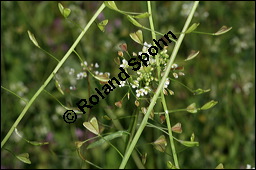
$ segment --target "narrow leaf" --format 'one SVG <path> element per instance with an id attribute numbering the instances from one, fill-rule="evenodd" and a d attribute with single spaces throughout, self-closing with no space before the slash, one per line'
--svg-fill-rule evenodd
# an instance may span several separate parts
<path id="1" fill-rule="evenodd" d="M 28 164 L 31 164 L 31 162 L 29 158 L 29 154 L 27 153 L 23 153 L 15 156 L 21 161 Z"/>
<path id="2" fill-rule="evenodd" d="M 93 133 L 97 135 L 99 134 L 99 128 L 97 120 L 94 116 L 89 122 L 84 122 L 83 125 L 84 127 Z"/>
<path id="3" fill-rule="evenodd" d="M 129 15 L 127 15 L 128 20 L 134 25 L 138 27 L 144 28 L 143 27 L 143 26 L 131 16 Z"/>
<path id="4" fill-rule="evenodd" d="M 193 142 L 194 142 L 195 135 L 194 134 L 193 132 L 190 138 L 190 141 Z"/>
<path id="5" fill-rule="evenodd" d="M 61 13 L 63 16 L 64 11 L 63 13 L 64 9 L 64 8 L 61 3 L 58 3 L 58 6 Z"/>
<path id="6" fill-rule="evenodd" d="M 87 146 L 87 149 L 91 149 L 101 145 L 107 141 L 109 141 L 119 137 L 122 137 L 123 135 L 127 135 L 127 132 L 125 131 L 120 131 L 113 133 L 109 135 L 105 136 L 99 140 L 92 143 Z"/>
<path id="7" fill-rule="evenodd" d="M 172 161 L 168 161 L 167 164 L 168 169 L 179 169 L 175 167 L 171 162 Z"/>
<path id="8" fill-rule="evenodd" d="M 105 30 L 105 26 L 106 26 L 108 22 L 107 18 L 106 20 L 104 20 L 97 24 L 97 25 L 102 32 L 106 31 Z"/>
<path id="9" fill-rule="evenodd" d="M 116 5 L 114 1 L 105 1 L 104 3 L 108 8 L 119 11 L 119 10 Z"/>
<path id="10" fill-rule="evenodd" d="M 217 101 L 211 100 L 211 101 L 207 103 L 201 107 L 201 110 L 206 110 L 211 108 L 217 104 L 219 102 Z"/>
<path id="11" fill-rule="evenodd" d="M 198 27 L 200 23 L 195 23 L 187 29 L 186 33 L 189 33 L 193 31 Z"/>
<path id="12" fill-rule="evenodd" d="M 178 140 L 178 142 L 179 142 L 183 145 L 188 147 L 192 147 L 199 146 L 199 142 L 186 141 Z"/>
<path id="13" fill-rule="evenodd" d="M 32 34 L 29 30 L 27 31 L 30 39 L 33 43 L 33 44 L 39 48 L 40 48 L 40 47 L 37 41 L 34 36 L 34 34 Z"/>
<path id="14" fill-rule="evenodd" d="M 64 93 L 62 89 L 61 90 L 61 86 L 59 82 L 55 79 L 55 85 L 59 92 L 63 95 L 64 95 Z"/>
<path id="15" fill-rule="evenodd" d="M 30 141 L 26 141 L 29 143 L 35 146 L 40 146 L 49 144 L 49 142 L 44 142 Z"/>
<path id="16" fill-rule="evenodd" d="M 143 154 L 142 154 L 141 158 L 142 156 L 142 163 L 145 165 L 147 158 L 147 153 Z"/>
<path id="17" fill-rule="evenodd" d="M 233 28 L 231 27 L 228 28 L 227 26 L 223 26 L 215 33 L 213 34 L 216 35 L 220 35 L 225 33 L 231 30 Z"/>
<path id="18" fill-rule="evenodd" d="M 104 115 L 103 118 L 107 120 L 112 120 L 108 115 Z"/>
<path id="19" fill-rule="evenodd" d="M 198 89 L 193 91 L 195 96 L 196 95 L 197 95 L 211 91 L 209 90 L 211 89 L 204 90 L 200 88 Z"/>
<path id="20" fill-rule="evenodd" d="M 185 61 L 191 60 L 195 58 L 199 53 L 199 51 L 196 51 L 192 50 L 186 60 L 185 58 Z"/>
<path id="21" fill-rule="evenodd" d="M 147 12 L 140 14 L 132 17 L 136 18 L 146 18 L 150 16 L 151 15 Z"/>

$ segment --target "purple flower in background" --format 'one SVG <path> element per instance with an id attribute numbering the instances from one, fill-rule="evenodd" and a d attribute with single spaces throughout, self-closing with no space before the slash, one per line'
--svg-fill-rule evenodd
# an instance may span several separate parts
<path id="1" fill-rule="evenodd" d="M 75 134 L 79 140 L 83 137 L 84 133 L 81 129 L 77 128 L 75 131 Z"/>
<path id="2" fill-rule="evenodd" d="M 104 14 L 101 12 L 98 16 L 99 21 L 100 20 L 104 20 L 105 18 Z"/>
<path id="3" fill-rule="evenodd" d="M 49 141 L 53 141 L 53 133 L 49 132 L 46 137 L 46 141 L 49 142 Z"/>
<path id="4" fill-rule="evenodd" d="M 120 19 L 115 19 L 114 22 L 115 27 L 120 27 L 122 23 Z"/>

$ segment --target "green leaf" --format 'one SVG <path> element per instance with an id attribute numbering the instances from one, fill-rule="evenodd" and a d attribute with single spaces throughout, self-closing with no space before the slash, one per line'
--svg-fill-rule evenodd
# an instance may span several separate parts
<path id="1" fill-rule="evenodd" d="M 150 16 L 151 15 L 147 12 L 134 16 L 132 17 L 134 18 L 146 18 Z"/>
<path id="2" fill-rule="evenodd" d="M 211 89 L 204 90 L 200 88 L 198 89 L 193 91 L 195 96 L 196 95 L 197 95 L 211 91 L 209 90 Z"/>
<path id="3" fill-rule="evenodd" d="M 129 34 L 132 39 L 136 42 L 142 45 L 143 45 L 143 35 L 141 30 L 136 31 L 138 32 L 132 33 Z"/>
<path id="4" fill-rule="evenodd" d="M 128 20 L 134 25 L 138 27 L 144 28 L 143 27 L 143 26 L 131 16 L 129 15 L 127 15 Z"/>
<path id="5" fill-rule="evenodd" d="M 71 11 L 69 8 L 65 8 L 63 12 L 63 16 L 66 18 L 70 15 Z"/>
<path id="6" fill-rule="evenodd" d="M 193 25 L 189 27 L 185 33 L 190 33 L 196 29 L 199 25 L 201 23 L 194 23 Z"/>
<path id="7" fill-rule="evenodd" d="M 107 141 L 109 141 L 116 138 L 121 137 L 125 134 L 127 134 L 127 132 L 125 131 L 120 131 L 113 133 L 109 135 L 105 136 L 99 140 L 92 143 L 87 146 L 87 149 L 91 149 L 101 145 Z"/>
<path id="8" fill-rule="evenodd" d="M 64 16 L 66 18 L 70 15 L 71 11 L 69 8 L 64 8 L 61 3 L 58 3 L 58 6 L 60 11 L 63 17 Z"/>
<path id="9" fill-rule="evenodd" d="M 222 163 L 221 163 L 214 169 L 224 169 L 224 167 Z"/>
<path id="10" fill-rule="evenodd" d="M 37 146 L 46 145 L 50 143 L 48 142 L 44 142 L 30 141 L 26 139 L 23 137 L 22 136 L 18 131 L 17 127 L 16 129 L 15 127 L 15 133 L 24 140 L 29 143 L 35 146 Z"/>
<path id="11" fill-rule="evenodd" d="M 103 118 L 107 120 L 112 120 L 108 115 L 104 115 Z"/>
<path id="12" fill-rule="evenodd" d="M 89 122 L 84 122 L 83 125 L 84 127 L 93 133 L 97 135 L 99 134 L 99 128 L 97 120 L 94 116 Z"/>
<path id="13" fill-rule="evenodd" d="M 193 103 L 191 104 L 186 108 L 187 112 L 193 113 L 197 113 L 196 103 Z"/>
<path id="14" fill-rule="evenodd" d="M 143 153 L 145 154 L 142 154 L 141 158 L 142 156 L 142 164 L 146 165 L 145 164 L 147 159 L 147 153 Z"/>
<path id="15" fill-rule="evenodd" d="M 55 79 L 55 85 L 59 92 L 63 95 L 64 95 L 64 92 L 62 91 L 60 83 Z"/>
<path id="16" fill-rule="evenodd" d="M 27 153 L 23 153 L 15 156 L 21 161 L 28 164 L 31 164 L 31 162 L 29 158 L 29 154 Z"/>
<path id="17" fill-rule="evenodd" d="M 63 16 L 64 11 L 63 13 L 64 9 L 64 8 L 61 3 L 58 3 L 58 6 L 61 13 Z"/>
<path id="18" fill-rule="evenodd" d="M 108 82 L 110 80 L 108 75 L 106 74 L 102 75 L 93 76 L 96 78 L 96 79 L 102 82 Z"/>
<path id="19" fill-rule="evenodd" d="M 195 58 L 199 53 L 199 51 L 196 51 L 192 50 L 186 60 L 185 58 L 185 61 L 191 60 Z"/>
<path id="20" fill-rule="evenodd" d="M 167 144 L 166 139 L 164 135 L 162 135 L 154 142 L 153 143 L 153 144 L 156 150 L 160 151 L 161 152 L 165 152 L 165 151 Z"/>
<path id="21" fill-rule="evenodd" d="M 176 124 L 171 128 L 173 132 L 178 133 L 182 133 L 182 130 L 181 123 L 178 123 Z"/>
<path id="22" fill-rule="evenodd" d="M 183 145 L 188 147 L 192 147 L 199 146 L 199 142 L 196 142 L 192 141 L 194 142 L 190 141 L 186 141 L 178 140 L 178 142 L 179 142 Z"/>
<path id="23" fill-rule="evenodd" d="M 102 32 L 106 31 L 105 30 L 105 26 L 107 25 L 108 21 L 107 19 L 102 21 L 98 24 L 97 25 Z"/>
<path id="24" fill-rule="evenodd" d="M 233 28 L 231 27 L 228 28 L 227 26 L 223 26 L 215 33 L 213 34 L 216 35 L 220 35 L 225 33 L 231 30 Z"/>
<path id="25" fill-rule="evenodd" d="M 40 48 L 40 47 L 37 41 L 34 36 L 34 34 L 32 34 L 29 30 L 27 31 L 30 39 L 33 43 L 33 44 L 39 48 Z"/>
<path id="26" fill-rule="evenodd" d="M 119 11 L 119 10 L 116 5 L 114 1 L 105 1 L 104 4 L 109 8 L 114 10 Z"/>
<path id="27" fill-rule="evenodd" d="M 49 142 L 44 142 L 30 141 L 26 140 L 27 142 L 35 146 L 40 146 L 49 144 Z"/>
<path id="28" fill-rule="evenodd" d="M 194 142 L 195 135 L 194 134 L 193 132 L 190 138 L 190 141 L 193 142 Z"/>
<path id="29" fill-rule="evenodd" d="M 171 162 L 172 161 L 168 161 L 167 164 L 168 169 L 179 169 L 175 167 Z"/>
<path id="30" fill-rule="evenodd" d="M 77 149 L 78 149 L 85 143 L 82 141 L 76 141 L 75 144 Z"/>
<path id="31" fill-rule="evenodd" d="M 207 103 L 201 107 L 201 110 L 206 110 L 211 108 L 217 104 L 219 102 L 217 101 L 211 100 L 211 101 Z"/>

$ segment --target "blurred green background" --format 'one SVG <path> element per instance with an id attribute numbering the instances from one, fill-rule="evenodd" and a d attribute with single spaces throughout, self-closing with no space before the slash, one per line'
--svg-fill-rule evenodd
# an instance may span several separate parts
<path id="1" fill-rule="evenodd" d="M 188 140 L 193 132 L 200 143 L 200 147 L 190 148 L 185 150 L 177 143 L 179 163 L 181 168 L 214 168 L 221 162 L 225 168 L 245 168 L 248 163 L 255 167 L 255 7 L 255 2 L 238 1 L 234 2 L 219 2 L 200 2 L 192 23 L 201 23 L 197 31 L 208 32 L 215 32 L 223 25 L 234 27 L 231 31 L 221 36 L 215 36 L 196 34 L 187 34 L 178 53 L 177 62 L 184 66 L 186 75 L 178 80 L 193 89 L 212 89 L 209 93 L 197 96 L 192 95 L 183 87 L 177 84 L 171 86 L 176 95 L 167 97 L 168 108 L 173 109 L 184 108 L 194 102 L 201 106 L 210 100 L 215 100 L 219 102 L 214 108 L 194 114 L 180 112 L 171 116 L 172 126 L 179 121 L 183 126 L 183 134 L 173 134 L 179 139 Z M 81 31 L 75 24 L 64 19 L 61 15 L 58 8 L 58 2 L 9 2 L 1 1 L 1 85 L 13 91 L 24 98 L 29 100 L 40 87 L 58 63 L 41 50 L 34 46 L 28 37 L 27 29 L 33 33 L 41 47 L 52 54 L 60 60 L 71 46 Z M 14 158 L 12 154 L 5 150 L 1 149 L 1 168 L 95 168 L 80 159 L 76 152 L 74 141 L 81 141 L 93 137 L 81 124 L 89 117 L 81 117 L 73 124 L 64 123 L 62 116 L 65 111 L 56 100 L 43 91 L 17 127 L 20 133 L 26 138 L 32 141 L 50 141 L 49 145 L 39 147 L 31 145 L 21 139 L 14 133 L 4 147 L 17 154 L 26 152 L 30 154 L 31 165 L 25 164 Z M 119 73 L 118 67 L 114 60 L 117 55 L 118 45 L 123 42 L 127 43 L 129 52 L 139 52 L 142 47 L 131 40 L 129 34 L 138 30 L 122 15 L 106 8 L 96 21 L 97 23 L 105 19 L 110 20 L 104 33 L 99 30 L 96 23 L 91 26 L 77 47 L 77 51 L 88 64 L 95 63 L 100 64 L 98 70 L 102 72 L 110 72 L 112 77 Z M 76 72 L 82 71 L 78 57 L 73 53 L 58 72 L 65 93 L 64 97 L 55 87 L 53 79 L 45 89 L 66 105 L 75 107 L 75 103 L 81 98 L 88 98 L 88 88 L 87 79 L 74 83 L 69 74 L 70 68 L 74 68 Z M 155 27 L 157 31 L 164 33 L 170 30 L 174 32 L 180 32 L 184 24 L 192 2 L 180 2 L 152 2 Z M 134 104 L 134 98 L 124 100 L 122 108 L 117 108 L 114 103 L 121 100 L 128 88 L 118 88 L 91 110 L 90 116 L 94 115 L 105 127 L 105 132 L 113 132 L 117 131 L 112 122 L 102 118 L 108 111 L 118 117 L 131 115 L 136 108 Z M 173 159 L 169 155 L 155 150 L 149 143 L 157 139 L 162 133 L 151 128 L 145 128 L 136 148 L 142 153 L 149 153 L 145 168 L 167 168 L 166 162 Z M 2 89 L 1 94 L 1 141 L 24 108 L 24 103 L 12 94 Z M 113 148 L 105 146 L 89 150 L 83 149 L 83 155 L 90 161 L 104 168 L 118 168 L 121 162 L 121 158 Z M 69 19 L 84 27 L 91 18 L 102 2 L 62 2 L 63 6 L 72 9 Z M 126 11 L 143 12 L 147 11 L 147 3 L 139 2 L 115 2 L 119 8 Z M 192 49 L 201 51 L 196 59 L 186 63 L 182 62 Z M 123 152 L 125 144 L 119 137 L 111 142 Z M 127 131 L 131 119 L 120 119 L 123 128 Z M 149 31 L 143 30 L 144 40 L 151 43 L 152 39 Z M 137 168 L 131 157 L 126 168 Z M 99 83 L 90 77 L 92 87 L 100 87 Z M 142 19 L 138 21 L 149 28 L 148 19 Z M 76 86 L 77 90 L 69 90 L 72 81 Z M 156 107 L 158 111 L 162 111 L 160 101 Z M 167 47 L 170 55 L 172 47 Z M 170 148 L 166 152 L 171 153 Z"/>

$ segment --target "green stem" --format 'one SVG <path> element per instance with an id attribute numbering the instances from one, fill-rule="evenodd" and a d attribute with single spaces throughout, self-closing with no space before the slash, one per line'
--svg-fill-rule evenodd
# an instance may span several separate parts
<path id="1" fill-rule="evenodd" d="M 22 118 L 23 118 L 27 111 L 35 100 L 48 84 L 57 72 L 67 59 L 69 56 L 73 51 L 77 45 L 89 28 L 97 17 L 105 7 L 105 5 L 103 2 L 102 4 L 88 23 L 78 37 L 71 47 L 62 59 L 58 64 L 50 75 L 44 83 L 34 95 L 30 100 L 23 110 L 10 129 L 7 134 L 4 138 L 1 143 L 1 148 L 2 148 L 9 138 L 14 130 L 18 125 Z"/>
<path id="2" fill-rule="evenodd" d="M 160 93 L 168 76 L 171 69 L 172 64 L 175 59 L 182 42 L 185 36 L 185 34 L 181 34 L 179 37 L 171 55 L 171 58 L 168 63 L 167 66 L 166 72 L 165 72 L 163 77 L 161 80 L 156 92 L 155 93 L 149 106 L 147 112 L 144 117 L 142 121 L 140 126 L 137 131 L 129 148 L 125 154 L 123 159 L 119 168 L 122 169 L 125 167 L 132 152 L 135 146 L 138 141 L 141 134 L 147 123 L 147 121 L 153 108 Z M 185 32 L 188 28 L 199 2 L 197 1 L 195 1 L 193 6 L 182 30 L 182 32 Z"/>
<path id="3" fill-rule="evenodd" d="M 161 97 L 162 103 L 165 113 L 166 121 L 168 129 L 168 134 L 172 151 L 173 156 L 175 165 L 178 169 L 179 167 L 179 165 L 177 156 L 175 146 L 173 141 L 173 137 L 172 133 L 170 120 L 168 110 L 166 103 L 166 101 L 162 89 L 161 92 Z M 153 15 L 151 11 L 151 4 L 149 0 L 148 2 L 148 11 L 150 15 L 149 19 L 150 23 L 150 26 L 153 31 L 154 31 Z M 157 66 L 158 76 L 159 82 L 161 79 L 160 73 L 159 60 L 159 54 L 157 54 L 156 56 Z M 155 39 L 156 39 L 156 36 L 154 32 L 152 32 L 152 38 Z M 155 45 L 155 44 L 156 43 L 152 44 Z"/>
<path id="4" fill-rule="evenodd" d="M 15 93 L 8 89 L 2 86 L 1 87 L 1 88 L 9 92 L 17 97 L 23 101 L 27 104 L 27 101 Z"/>

